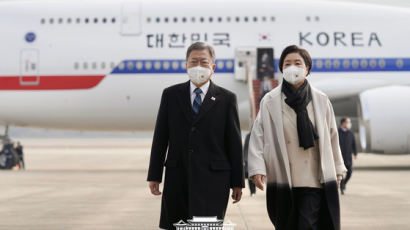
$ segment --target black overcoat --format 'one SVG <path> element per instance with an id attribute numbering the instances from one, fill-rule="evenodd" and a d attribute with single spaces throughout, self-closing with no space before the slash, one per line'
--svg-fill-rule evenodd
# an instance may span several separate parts
<path id="1" fill-rule="evenodd" d="M 190 96 L 190 81 L 166 88 L 163 92 L 154 133 L 147 181 L 162 181 L 163 168 L 166 167 L 161 209 L 160 228 L 169 229 L 174 229 L 173 224 L 181 220 L 185 221 L 195 216 L 216 216 L 220 219 L 224 218 L 229 196 L 230 188 L 237 187 L 244 187 L 244 181 L 242 147 L 236 97 L 233 93 L 216 85 L 211 81 L 208 91 L 200 108 L 199 114 L 194 118 Z"/>

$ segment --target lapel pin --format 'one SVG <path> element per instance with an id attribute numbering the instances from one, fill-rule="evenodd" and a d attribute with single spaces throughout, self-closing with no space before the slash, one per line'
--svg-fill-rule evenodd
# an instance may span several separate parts
<path id="1" fill-rule="evenodd" d="M 215 97 L 211 97 L 211 100 L 215 101 L 217 99 Z"/>

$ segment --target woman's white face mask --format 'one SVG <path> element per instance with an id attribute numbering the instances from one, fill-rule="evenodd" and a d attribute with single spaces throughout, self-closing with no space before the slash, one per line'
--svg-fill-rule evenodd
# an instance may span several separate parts
<path id="1" fill-rule="evenodd" d="M 283 70 L 283 78 L 289 83 L 293 85 L 295 85 L 299 83 L 305 79 L 306 77 L 306 71 L 304 68 L 300 68 L 294 65 L 292 65 Z"/>
<path id="2" fill-rule="evenodd" d="M 212 73 L 211 69 L 199 66 L 195 66 L 197 67 L 192 67 L 187 70 L 187 72 L 191 81 L 195 84 L 200 85 L 206 82 L 210 78 Z"/>

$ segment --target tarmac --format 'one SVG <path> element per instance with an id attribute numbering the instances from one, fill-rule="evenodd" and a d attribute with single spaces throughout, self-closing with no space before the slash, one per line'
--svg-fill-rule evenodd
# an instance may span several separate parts
<path id="1" fill-rule="evenodd" d="M 26 170 L 14 171 L 0 171 L 0 230 L 12 230 L 141 230 L 158 229 L 161 198 L 150 194 L 146 180 L 151 140 L 147 139 L 97 139 L 34 139 L 20 140 L 25 148 Z M 354 163 L 355 167 L 352 178 L 347 187 L 345 195 L 340 197 L 342 230 L 399 230 L 410 229 L 410 155 L 381 155 L 361 153 Z M 236 224 L 235 230 L 250 229 L 260 230 L 274 229 L 267 215 L 264 191 L 259 191 L 252 198 L 247 187 L 239 204 L 229 203 L 226 219 Z"/>

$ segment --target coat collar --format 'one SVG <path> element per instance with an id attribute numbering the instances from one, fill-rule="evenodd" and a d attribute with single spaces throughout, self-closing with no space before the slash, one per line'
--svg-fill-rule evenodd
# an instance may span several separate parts
<path id="1" fill-rule="evenodd" d="M 214 105 L 218 103 L 220 99 L 218 96 L 220 93 L 218 86 L 211 81 L 210 82 L 209 88 L 207 93 L 205 96 L 201 106 L 200 109 L 198 116 L 197 116 L 194 121 L 193 115 L 193 111 L 190 96 L 191 96 L 190 91 L 190 81 L 187 81 L 187 82 L 180 85 L 179 91 L 179 95 L 178 100 L 181 108 L 188 122 L 194 124 L 201 120 L 204 116 Z"/>
<path id="2" fill-rule="evenodd" d="M 268 111 L 273 122 L 278 139 L 279 145 L 281 151 L 288 179 L 289 184 L 291 184 L 290 167 L 289 162 L 289 158 L 288 154 L 285 140 L 283 127 L 282 106 L 282 83 L 280 85 L 265 95 L 264 100 Z M 326 110 L 327 97 L 321 92 L 315 88 L 311 86 L 312 91 L 312 101 L 314 110 L 316 126 L 318 132 L 319 140 L 319 149 L 324 149 L 324 139 L 322 138 L 324 135 L 324 119 L 323 115 L 326 113 L 325 108 Z"/>

